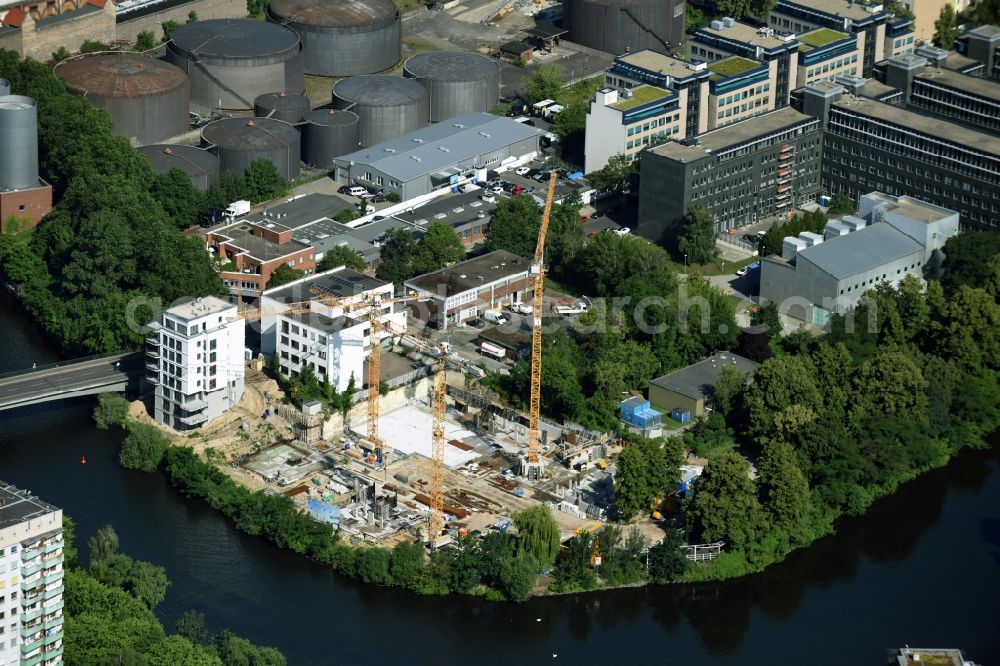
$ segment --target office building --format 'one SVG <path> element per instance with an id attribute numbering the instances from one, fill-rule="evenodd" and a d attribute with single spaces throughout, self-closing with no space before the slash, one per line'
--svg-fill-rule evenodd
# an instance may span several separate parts
<path id="1" fill-rule="evenodd" d="M 0 666 L 53 666 L 63 663 L 63 579 L 64 546 L 61 510 L 35 497 L 31 493 L 0 481 Z"/>
<path id="2" fill-rule="evenodd" d="M 514 120 L 485 113 L 469 113 L 415 131 L 374 146 L 337 158 L 335 164 L 336 180 L 342 183 L 362 186 L 398 195 L 404 201 L 444 188 L 454 187 L 473 178 L 485 181 L 487 170 L 527 161 L 538 154 L 542 131 Z"/>
<path id="3" fill-rule="evenodd" d="M 624 89 L 647 85 L 672 91 L 677 95 L 679 111 L 683 120 L 680 134 L 682 138 L 704 133 L 709 128 L 707 114 L 702 110 L 707 108 L 708 102 L 710 73 L 705 63 L 689 62 L 650 50 L 641 50 L 616 57 L 611 66 L 605 73 L 605 84 L 613 88 Z"/>
<path id="4" fill-rule="evenodd" d="M 590 104 L 586 119 L 585 146 L 585 172 L 589 174 L 602 169 L 613 155 L 622 154 L 633 158 L 643 149 L 670 139 L 683 138 L 685 122 L 679 96 L 672 91 L 648 85 L 641 85 L 630 88 L 616 89 L 605 88 L 599 89 Z"/>
<path id="5" fill-rule="evenodd" d="M 704 415 L 716 384 L 724 368 L 731 367 L 743 374 L 748 382 L 752 379 L 759 364 L 729 351 L 715 354 L 708 358 L 651 380 L 649 388 L 649 402 L 655 409 L 668 414 L 685 411 L 695 418 Z"/>
<path id="6" fill-rule="evenodd" d="M 957 51 L 964 56 L 977 61 L 983 64 L 983 75 L 993 79 L 1000 79 L 1000 26 L 991 25 L 977 27 L 958 38 L 956 45 Z"/>
<path id="7" fill-rule="evenodd" d="M 841 86 L 816 87 L 808 85 L 803 91 L 803 109 L 808 113 L 822 119 L 824 124 L 822 174 L 824 188 L 831 193 L 843 193 L 855 200 L 869 191 L 879 191 L 892 195 L 907 195 L 958 212 L 963 226 L 996 231 L 1000 212 L 1000 137 L 943 121 L 903 108 L 864 97 L 849 96 Z"/>
<path id="8" fill-rule="evenodd" d="M 780 108 L 789 104 L 789 92 L 797 86 L 796 80 L 798 68 L 800 43 L 794 34 L 780 34 L 772 28 L 758 28 L 726 18 L 712 21 L 710 25 L 699 29 L 689 43 L 689 51 L 693 61 L 710 62 L 736 56 L 759 62 L 767 67 L 774 108 Z"/>
<path id="9" fill-rule="evenodd" d="M 671 241 L 681 228 L 686 211 L 693 206 L 703 206 L 714 216 L 719 232 L 753 223 L 759 219 L 789 213 L 794 205 L 813 201 L 820 192 L 821 125 L 817 119 L 788 107 L 720 129 L 681 143 L 670 142 L 643 152 L 640 166 L 642 183 L 668 183 L 668 187 L 640 187 L 638 233 L 655 241 Z"/>
<path id="10" fill-rule="evenodd" d="M 523 302 L 532 289 L 529 260 L 506 251 L 500 250 L 458 263 L 450 267 L 416 277 L 404 282 L 404 290 L 416 292 L 419 307 L 412 308 L 411 312 L 426 321 L 428 325 L 443 330 L 506 304 Z"/>
<path id="11" fill-rule="evenodd" d="M 799 34 L 822 28 L 857 35 L 857 49 L 862 53 L 859 64 L 859 75 L 870 76 L 875 63 L 885 59 L 886 37 L 886 25 L 891 15 L 883 11 L 883 4 L 865 4 L 851 0 L 778 0 L 768 15 L 768 25 L 778 32 Z"/>
<path id="12" fill-rule="evenodd" d="M 220 276 L 232 295 L 238 299 L 258 297 L 276 270 L 283 265 L 310 273 L 315 269 L 317 260 L 314 248 L 293 238 L 293 230 L 277 221 L 262 220 L 257 222 L 242 219 L 206 234 L 206 243 L 210 252 L 214 254 L 220 266 Z"/>
<path id="13" fill-rule="evenodd" d="M 831 80 L 839 75 L 858 76 L 861 68 L 859 60 L 863 55 L 858 46 L 858 35 L 825 28 L 820 28 L 799 35 L 800 48 L 797 84 L 799 86 L 822 80 Z"/>
<path id="14" fill-rule="evenodd" d="M 905 196 L 893 197 L 878 193 L 863 195 L 859 203 L 859 217 L 846 216 L 839 222 L 830 222 L 823 235 L 806 233 L 784 239 L 782 255 L 770 255 L 761 261 L 760 294 L 762 299 L 777 304 L 779 312 L 822 326 L 828 323 L 831 314 L 844 314 L 853 310 L 864 293 L 882 284 L 896 285 L 908 276 L 922 280 L 925 268 L 932 262 L 939 264 L 942 258 L 940 251 L 947 240 L 958 233 L 958 213 Z"/>
<path id="15" fill-rule="evenodd" d="M 773 111 L 775 107 L 774 91 L 776 84 L 771 74 L 772 66 L 737 55 L 706 64 L 710 74 L 708 106 L 706 112 L 709 130 L 714 129 Z"/>
<path id="16" fill-rule="evenodd" d="M 239 402 L 244 392 L 245 325 L 235 305 L 213 296 L 206 296 L 169 308 L 162 313 L 161 321 L 150 324 L 151 333 L 146 339 L 146 380 L 155 386 L 154 413 L 156 421 L 180 431 L 195 429 L 228 411 Z"/>
<path id="17" fill-rule="evenodd" d="M 884 55 L 887 58 L 908 53 L 913 53 L 916 47 L 915 41 L 915 37 L 912 19 L 896 17 L 889 20 L 886 25 L 886 31 Z"/>
<path id="18" fill-rule="evenodd" d="M 364 364 L 374 344 L 406 330 L 407 312 L 401 308 L 393 308 L 393 284 L 344 268 L 340 268 L 308 277 L 267 291 L 261 296 L 261 310 L 267 314 L 261 319 L 261 351 L 267 357 L 278 356 L 283 372 L 297 375 L 308 366 L 321 382 L 330 382 L 339 392 L 347 389 L 353 376 L 357 389 L 365 383 Z M 370 318 L 373 308 L 377 309 L 381 329 L 377 338 L 372 339 Z"/>
<path id="19" fill-rule="evenodd" d="M 915 16 L 913 23 L 915 37 L 919 40 L 929 42 L 933 39 L 935 30 L 934 23 L 939 17 L 945 4 L 951 4 L 957 14 L 963 12 L 973 4 L 973 0 L 899 0 L 901 4 Z"/>

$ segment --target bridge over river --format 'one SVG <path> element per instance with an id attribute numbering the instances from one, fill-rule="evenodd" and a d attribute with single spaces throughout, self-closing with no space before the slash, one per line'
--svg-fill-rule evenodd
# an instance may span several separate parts
<path id="1" fill-rule="evenodd" d="M 142 352 L 122 352 L 112 354 L 67 361 L 0 375 L 0 411 L 45 402 L 112 391 L 118 392 L 135 391 L 144 373 L 144 356 Z"/>

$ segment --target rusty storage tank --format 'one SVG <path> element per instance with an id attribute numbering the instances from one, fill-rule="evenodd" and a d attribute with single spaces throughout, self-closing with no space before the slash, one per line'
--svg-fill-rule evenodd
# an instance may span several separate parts
<path id="1" fill-rule="evenodd" d="M 298 123 L 309 111 L 311 106 L 308 98 L 303 95 L 280 92 L 260 95 L 254 99 L 254 116 L 272 118 L 291 123 Z"/>
<path id="2" fill-rule="evenodd" d="M 300 166 L 300 138 L 298 130 L 288 122 L 267 118 L 245 118 L 233 117 L 211 122 L 202 129 L 202 140 L 204 144 L 215 147 L 219 160 L 221 172 L 231 171 L 244 172 L 253 161 L 264 159 L 271 161 L 285 180 L 292 180 L 298 177 Z"/>
<path id="3" fill-rule="evenodd" d="M 579 44 L 615 55 L 647 49 L 665 53 L 670 49 L 678 47 L 683 42 L 685 26 L 685 0 L 566 0 L 563 6 L 564 15 L 563 24 L 569 31 L 568 39 Z"/>
<path id="4" fill-rule="evenodd" d="M 316 167 L 332 169 L 332 163 L 334 158 L 359 150 L 359 116 L 351 111 L 331 109 L 317 109 L 307 114 L 302 125 L 300 125 L 302 137 L 302 161 Z"/>
<path id="5" fill-rule="evenodd" d="M 359 142 L 364 146 L 371 146 L 427 126 L 429 118 L 429 102 L 426 88 L 418 81 L 406 78 L 380 75 L 368 75 L 339 80 L 333 86 L 333 107 L 340 109 L 351 110 L 359 116 L 360 122 Z"/>
<path id="6" fill-rule="evenodd" d="M 82 95 L 95 106 L 106 111 L 112 120 L 116 134 L 128 138 L 135 146 L 160 142 L 187 132 L 189 128 L 189 111 L 190 97 L 188 76 L 179 68 L 166 62 L 137 54 L 123 53 L 103 53 L 68 59 L 56 66 L 55 73 L 71 92 Z"/>
<path id="7" fill-rule="evenodd" d="M 168 144 L 155 144 L 138 148 L 139 152 L 145 156 L 156 173 L 164 174 L 174 168 L 179 169 L 189 176 L 194 187 L 202 191 L 207 191 L 211 185 L 217 182 L 220 174 L 219 160 L 216 155 L 208 151 L 193 146 Z"/>
<path id="8" fill-rule="evenodd" d="M 283 26 L 249 19 L 213 19 L 180 26 L 173 31 L 166 52 L 166 59 L 187 72 L 191 79 L 191 100 L 201 109 L 252 110 L 254 99 L 260 95 L 275 91 L 286 91 L 298 94 L 304 92 L 302 45 L 295 32 Z"/>
<path id="9" fill-rule="evenodd" d="M 37 107 L 35 100 L 26 96 L 10 95 L 0 97 L 0 146 L 4 146 L 0 153 L 0 190 L 31 189 L 39 186 Z"/>
<path id="10" fill-rule="evenodd" d="M 494 59 L 474 53 L 446 51 L 419 54 L 409 58 L 404 65 L 404 75 L 420 81 L 427 90 L 429 98 L 430 122 L 438 122 L 470 112 L 489 112 L 497 105 L 500 86 L 500 66 Z"/>
<path id="11" fill-rule="evenodd" d="M 0 96 L 7 96 L 11 94 L 11 89 L 9 81 L 0 77 Z"/>
<path id="12" fill-rule="evenodd" d="M 401 16 L 392 0 L 272 0 L 267 10 L 268 20 L 287 26 L 298 34 L 303 44 L 306 74 L 328 76 L 349 76 L 374 73 L 393 68 L 401 58 Z"/>

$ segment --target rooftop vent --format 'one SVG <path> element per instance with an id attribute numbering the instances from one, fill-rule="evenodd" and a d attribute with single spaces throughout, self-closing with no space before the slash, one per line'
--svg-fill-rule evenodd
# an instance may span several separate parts
<path id="1" fill-rule="evenodd" d="M 444 146 L 438 146 L 438 149 L 441 151 L 446 153 L 450 152 L 450 149 Z"/>

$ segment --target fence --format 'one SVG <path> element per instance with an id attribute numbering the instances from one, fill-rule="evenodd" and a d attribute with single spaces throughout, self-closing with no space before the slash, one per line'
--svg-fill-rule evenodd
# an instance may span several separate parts
<path id="1" fill-rule="evenodd" d="M 727 234 L 718 234 L 717 240 L 725 244 L 731 245 L 743 250 L 756 254 L 759 246 L 757 243 L 753 243 L 746 241 L 741 238 Z"/>
<path id="2" fill-rule="evenodd" d="M 419 380 L 430 375 L 433 370 L 433 366 L 428 365 L 415 369 L 386 381 L 388 390 L 393 390 Z M 369 389 L 363 389 L 353 394 L 352 398 L 353 404 L 367 400 Z"/>

